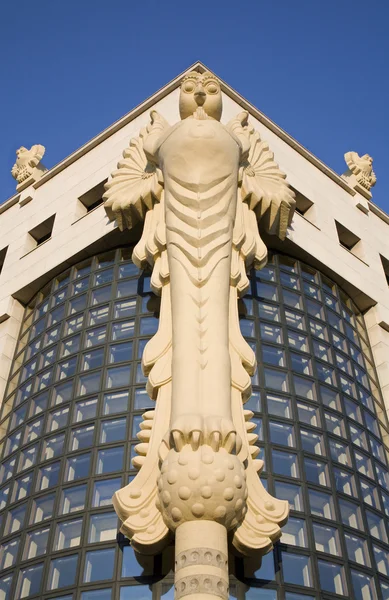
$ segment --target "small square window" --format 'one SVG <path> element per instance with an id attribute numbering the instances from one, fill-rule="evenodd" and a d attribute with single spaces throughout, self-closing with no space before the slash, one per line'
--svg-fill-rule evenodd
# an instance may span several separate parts
<path id="1" fill-rule="evenodd" d="M 107 181 L 107 179 L 104 180 L 80 196 L 78 200 L 85 210 L 85 214 L 91 211 L 104 203 L 103 196 L 105 190 L 104 186 Z"/>
<path id="2" fill-rule="evenodd" d="M 363 531 L 364 529 L 361 513 L 360 507 L 349 501 L 339 498 L 338 499 L 341 516 L 342 522 L 346 525 L 353 528 Z"/>
<path id="3" fill-rule="evenodd" d="M 38 225 L 28 232 L 28 234 L 32 239 L 35 243 L 35 247 L 40 245 L 51 238 L 52 233 L 55 219 L 55 215 L 53 215 Z"/>

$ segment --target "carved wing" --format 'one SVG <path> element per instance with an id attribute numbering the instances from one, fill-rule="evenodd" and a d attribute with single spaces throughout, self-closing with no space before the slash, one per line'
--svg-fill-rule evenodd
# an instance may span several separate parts
<path id="1" fill-rule="evenodd" d="M 258 475 L 262 471 L 263 461 L 255 460 L 260 451 L 256 444 L 258 437 L 254 432 L 255 424 L 251 420 L 253 413 L 243 409 L 243 405 L 251 395 L 251 378 L 256 368 L 255 354 L 242 335 L 239 324 L 238 305 L 238 297 L 243 295 L 249 286 L 249 282 L 246 271 L 253 266 L 258 269 L 264 266 L 267 260 L 267 249 L 259 234 L 258 221 L 265 225 L 269 233 L 275 234 L 284 239 L 293 215 L 295 204 L 294 195 L 285 182 L 286 175 L 281 172 L 267 143 L 261 140 L 259 134 L 247 124 L 248 112 L 242 112 L 227 125 L 241 143 L 243 150 L 241 174 L 241 188 L 238 194 L 236 216 L 233 234 L 233 243 L 230 296 L 229 336 L 231 364 L 233 422 L 243 443 L 241 454 L 247 462 L 246 472 L 248 489 L 247 512 L 243 521 L 234 533 L 233 545 L 244 554 L 255 548 L 263 554 L 269 551 L 274 543 L 281 535 L 280 527 L 285 523 L 288 513 L 288 504 L 269 495 L 264 488 Z"/>
<path id="2" fill-rule="evenodd" d="M 264 223 L 269 233 L 274 234 L 284 240 L 286 236 L 287 229 L 291 222 L 295 206 L 294 193 L 285 182 L 286 176 L 274 161 L 274 154 L 270 151 L 267 142 L 261 140 L 259 133 L 246 125 L 245 130 L 249 137 L 250 147 L 248 158 L 243 167 L 241 188 L 242 196 L 242 201 L 247 203 L 250 209 L 254 211 L 258 220 Z"/>
<path id="3" fill-rule="evenodd" d="M 31 154 L 31 158 L 29 158 L 29 166 L 33 168 L 37 167 L 39 163 L 42 159 L 45 153 L 45 147 L 42 145 L 37 144 L 32 146 L 29 152 Z"/>
<path id="4" fill-rule="evenodd" d="M 120 230 L 129 229 L 139 220 L 144 220 L 147 210 L 151 210 L 156 202 L 160 199 L 162 190 L 162 174 L 155 164 L 149 161 L 144 151 L 144 140 L 149 134 L 161 131 L 169 124 L 155 111 L 151 111 L 151 122 L 147 127 L 142 129 L 138 138 L 131 139 L 129 146 L 123 153 L 123 159 L 119 161 L 117 170 L 113 172 L 110 180 L 105 186 L 106 191 L 103 196 L 105 203 L 104 207 L 110 220 L 116 219 Z"/>
<path id="5" fill-rule="evenodd" d="M 144 219 L 143 233 L 133 252 L 132 258 L 135 264 L 141 268 L 152 267 L 151 286 L 154 292 L 162 297 L 158 331 L 145 347 L 142 358 L 143 374 L 148 375 L 147 390 L 150 398 L 156 402 L 155 410 L 145 412 L 137 437 L 140 442 L 135 448 L 137 455 L 132 460 L 134 467 L 140 469 L 134 480 L 127 486 L 117 491 L 113 499 L 114 506 L 122 521 L 122 531 L 131 538 L 133 547 L 146 553 L 158 552 L 167 541 L 169 532 L 156 505 L 157 491 L 157 478 L 159 474 L 158 454 L 162 440 L 168 430 L 171 408 L 171 359 L 172 335 L 169 272 L 166 247 L 162 174 L 151 158 L 146 157 L 144 142 L 156 141 L 169 124 L 153 110 L 150 125 L 141 131 L 139 137 L 131 140 L 129 145 L 106 187 L 104 195 L 106 212 L 111 220 L 116 219 L 121 230 L 132 227 L 135 222 Z"/>

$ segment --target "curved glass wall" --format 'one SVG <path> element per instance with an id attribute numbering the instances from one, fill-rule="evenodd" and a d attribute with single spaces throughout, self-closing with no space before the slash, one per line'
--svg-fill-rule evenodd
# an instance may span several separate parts
<path id="1" fill-rule="evenodd" d="M 70 269 L 50 283 L 26 309 L 1 416 L 0 516 L 1 520 L 0 600 L 44 599 L 49 600 L 172 600 L 173 547 L 156 557 L 136 558 L 127 540 L 118 532 L 118 524 L 110 496 L 136 474 L 130 465 L 142 413 L 153 405 L 145 392 L 140 360 L 145 343 L 157 329 L 159 300 L 150 292 L 148 275 L 140 274 L 131 261 L 129 248 L 103 253 Z M 388 432 L 363 318 L 347 296 L 332 282 L 304 264 L 280 255 L 274 256 L 263 271 L 251 274 L 251 292 L 240 304 L 242 332 L 257 353 L 259 368 L 253 380 L 254 394 L 245 407 L 254 410 L 264 467 L 263 481 L 271 493 L 290 502 L 291 514 L 280 541 L 260 566 L 251 560 L 231 557 L 231 597 L 242 599 L 284 600 L 346 598 L 361 600 L 389 600 L 389 565 L 388 554 L 389 478 L 385 443 Z"/>

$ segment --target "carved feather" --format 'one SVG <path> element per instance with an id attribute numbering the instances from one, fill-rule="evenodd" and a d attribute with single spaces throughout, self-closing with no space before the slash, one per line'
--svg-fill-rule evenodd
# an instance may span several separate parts
<path id="1" fill-rule="evenodd" d="M 104 207 L 110 220 L 116 219 L 120 230 L 129 229 L 139 220 L 143 221 L 147 211 L 152 209 L 155 203 L 160 200 L 162 189 L 162 175 L 159 169 L 146 156 L 144 149 L 144 141 L 146 137 L 161 132 L 168 123 L 155 111 L 151 112 L 151 124 L 146 128 L 142 129 L 138 138 L 133 138 L 123 153 L 123 159 L 118 162 L 117 169 L 112 173 L 111 178 L 105 186 L 105 192 L 103 196 L 105 202 Z"/>

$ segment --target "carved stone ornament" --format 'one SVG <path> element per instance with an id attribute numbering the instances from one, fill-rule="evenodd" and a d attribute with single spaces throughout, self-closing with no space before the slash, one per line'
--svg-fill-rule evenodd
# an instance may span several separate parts
<path id="1" fill-rule="evenodd" d="M 175 597 L 195 595 L 197 600 L 210 595 L 228 598 L 227 534 L 231 533 L 232 543 L 243 554 L 268 552 L 281 534 L 280 528 L 288 518 L 288 503 L 274 498 L 265 490 L 259 477 L 264 461 L 256 459 L 259 452 L 252 411 L 243 408 L 251 393 L 251 378 L 256 368 L 255 355 L 240 333 L 237 301 L 250 287 L 246 271 L 254 265 L 258 270 L 267 263 L 267 250 L 259 235 L 257 220 L 261 220 L 269 232 L 284 239 L 295 208 L 294 197 L 267 144 L 248 123 L 248 112 L 242 112 L 226 125 L 221 123 L 222 96 L 219 82 L 212 73 L 190 72 L 182 81 L 179 105 L 181 120 L 171 127 L 156 111 L 151 111 L 151 121 L 129 145 L 106 187 L 105 209 L 110 219 L 116 219 L 120 229 L 130 228 L 139 220 L 144 221 L 143 234 L 133 253 L 133 260 L 140 268 L 152 266 L 151 287 L 161 298 L 159 330 L 145 347 L 142 361 L 144 373 L 148 376 L 147 390 L 156 408 L 144 414 L 138 435 L 137 456 L 132 463 L 140 470 L 134 481 L 114 494 L 113 502 L 122 524 L 121 530 L 139 553 L 156 553 L 167 543 L 171 532 L 176 535 Z"/>
<path id="2" fill-rule="evenodd" d="M 367 154 L 366 154 L 361 157 L 355 152 L 352 151 L 345 153 L 344 157 L 349 170 L 345 175 L 346 176 L 354 175 L 357 183 L 367 190 L 369 191 L 376 184 L 376 176 L 372 168 L 373 158 Z"/>
<path id="3" fill-rule="evenodd" d="M 31 177 L 34 181 L 40 178 L 47 170 L 40 162 L 45 154 L 45 146 L 37 144 L 32 146 L 29 150 L 22 146 L 16 152 L 17 159 L 11 170 L 12 175 L 19 185 L 23 183 Z"/>

